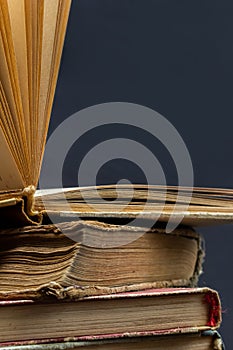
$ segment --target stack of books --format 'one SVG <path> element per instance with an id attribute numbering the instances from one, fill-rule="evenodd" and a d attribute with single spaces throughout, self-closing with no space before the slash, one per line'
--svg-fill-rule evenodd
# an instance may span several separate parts
<path id="1" fill-rule="evenodd" d="M 0 348 L 9 350 L 28 349 L 131 349 L 176 349 L 221 350 L 223 345 L 217 330 L 221 322 L 221 308 L 218 292 L 207 288 L 197 288 L 198 277 L 202 271 L 202 264 L 204 255 L 202 239 L 193 227 L 212 224 L 233 222 L 233 190 L 199 188 L 195 189 L 146 185 L 134 185 L 106 186 L 35 192 L 38 181 L 42 161 L 70 5 L 70 0 L 0 0 L 0 147 L 0 243 Z M 168 233 L 166 228 L 169 221 L 176 220 L 176 216 L 181 217 L 179 226 Z M 69 212 L 65 203 L 69 203 Z M 120 195 L 120 200 L 113 202 Z M 140 220 L 133 221 L 139 216 Z"/>
<path id="2" fill-rule="evenodd" d="M 180 225 L 170 233 L 166 233 L 166 222 L 158 222 L 150 229 L 146 226 L 148 219 L 142 220 L 142 226 L 130 226 L 120 218 L 109 217 L 109 207 L 103 208 L 101 215 L 93 219 L 74 220 L 75 211 L 71 211 L 65 221 L 59 204 L 57 214 L 61 219 L 56 225 L 48 222 L 48 213 L 43 212 L 43 224 L 3 228 L 0 231 L 1 250 L 0 255 L 0 349 L 78 349 L 84 347 L 88 349 L 208 349 L 219 350 L 224 348 L 217 330 L 221 322 L 221 307 L 218 293 L 208 288 L 196 288 L 201 271 L 204 254 L 202 237 L 188 225 Z M 197 223 L 192 211 L 194 204 L 190 206 L 185 218 Z M 69 198 L 79 197 L 79 189 L 73 190 Z M 41 197 L 35 197 L 35 206 L 41 207 Z M 53 194 L 49 194 L 47 200 L 53 203 Z M 210 215 L 203 204 L 208 217 L 205 222 L 209 223 Z M 135 194 L 139 189 L 134 185 Z M 56 192 L 56 201 L 60 195 Z M 157 186 L 153 191 L 160 191 Z M 10 205 L 7 210 L 13 210 Z"/>

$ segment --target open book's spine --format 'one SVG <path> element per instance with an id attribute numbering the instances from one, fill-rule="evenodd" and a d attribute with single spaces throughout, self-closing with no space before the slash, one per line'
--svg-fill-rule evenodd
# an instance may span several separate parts
<path id="1" fill-rule="evenodd" d="M 35 186 L 29 186 L 24 189 L 16 191 L 6 192 L 0 192 L 0 211 L 1 219 L 0 226 L 1 228 L 26 226 L 31 225 L 36 225 L 42 223 L 42 213 L 38 212 L 39 211 L 34 211 L 34 200 Z"/>

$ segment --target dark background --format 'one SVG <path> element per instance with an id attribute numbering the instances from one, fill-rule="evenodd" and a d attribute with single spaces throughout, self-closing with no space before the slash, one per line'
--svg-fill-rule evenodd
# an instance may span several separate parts
<path id="1" fill-rule="evenodd" d="M 195 1 L 167 0 L 73 0 L 71 12 L 50 128 L 50 133 L 66 118 L 81 109 L 100 103 L 118 101 L 137 103 L 152 108 L 164 116 L 176 127 L 186 144 L 192 158 L 196 186 L 233 187 L 232 137 L 233 83 L 233 2 L 224 0 Z M 233 322 L 233 284 L 232 277 L 233 255 L 233 225 L 199 229 L 206 239 L 206 259 L 200 285 L 212 287 L 220 292 L 224 312 L 221 333 L 229 350 L 233 344 L 231 337 Z M 83 156 L 94 145 L 103 140 L 114 137 L 117 131 L 120 137 L 127 137 L 123 129 L 100 129 L 95 133 L 90 133 L 75 145 L 69 153 L 64 168 L 64 182 L 66 186 L 76 185 L 77 167 Z M 97 183 L 110 183 L 126 177 L 135 182 L 144 182 L 143 173 L 132 164 L 120 160 L 106 164 L 100 171 L 97 179 Z M 169 184 L 176 184 L 176 175 L 172 161 L 158 142 L 143 133 L 139 136 L 135 131 L 135 138 L 154 151 L 163 166 Z"/>

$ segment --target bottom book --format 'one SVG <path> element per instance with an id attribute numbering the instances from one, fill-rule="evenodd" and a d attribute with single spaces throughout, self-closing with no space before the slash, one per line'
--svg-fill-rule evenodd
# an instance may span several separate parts
<path id="1" fill-rule="evenodd" d="M 224 350 L 224 346 L 221 338 L 217 331 L 212 331 L 210 330 L 199 333 L 190 334 L 168 335 L 145 336 L 141 337 L 129 337 L 119 338 L 118 336 L 108 339 L 104 339 L 104 336 L 89 340 L 89 338 L 73 338 L 73 340 L 62 341 L 58 342 L 55 340 L 49 342 L 45 340 L 41 343 L 34 342 L 14 343 L 5 344 L 0 345 L 0 350 L 76 350 L 80 350 L 84 348 L 87 350 L 132 350 L 176 350 Z"/>

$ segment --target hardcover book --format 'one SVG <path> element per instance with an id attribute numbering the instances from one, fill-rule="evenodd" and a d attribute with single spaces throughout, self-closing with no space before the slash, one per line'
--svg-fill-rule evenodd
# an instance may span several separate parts
<path id="1" fill-rule="evenodd" d="M 167 334 L 169 335 L 158 334 L 154 336 L 150 333 L 140 337 L 132 335 L 124 336 L 116 335 L 111 338 L 103 336 L 83 337 L 75 337 L 68 340 L 63 339 L 50 339 L 19 342 L 5 343 L 0 344 L 0 349 L 3 350 L 76 350 L 84 349 L 89 350 L 123 350 L 127 349 L 132 350 L 150 350 L 154 349 L 159 350 L 207 350 L 224 350 L 224 346 L 220 335 L 215 331 L 203 331 L 203 332 L 175 335 Z"/>
<path id="2" fill-rule="evenodd" d="M 175 289 L 155 289 L 138 292 L 132 292 L 95 296 L 82 297 L 77 300 L 75 294 L 67 296 L 61 295 L 59 300 L 51 295 L 42 302 L 38 302 L 30 300 L 12 301 L 0 301 L 0 342 L 23 341 L 64 337 L 94 336 L 107 335 L 110 339 L 115 333 L 122 336 L 131 334 L 139 336 L 145 334 L 169 334 L 190 333 L 219 328 L 221 320 L 221 306 L 217 292 L 207 288 L 179 288 Z"/>
<path id="3" fill-rule="evenodd" d="M 179 227 L 169 234 L 165 234 L 163 225 L 154 227 L 148 231 L 142 227 L 133 227 L 109 224 L 94 221 L 62 222 L 59 229 L 54 225 L 29 226 L 15 229 L 0 230 L 0 299 L 30 298 L 39 299 L 47 292 L 62 293 L 68 288 L 70 293 L 79 291 L 80 296 L 86 295 L 163 287 L 196 286 L 199 275 L 202 270 L 203 250 L 201 237 L 193 229 L 185 227 Z M 108 247 L 105 242 L 114 242 L 118 243 L 114 246 Z M 98 241 L 98 246 L 93 245 Z"/>

